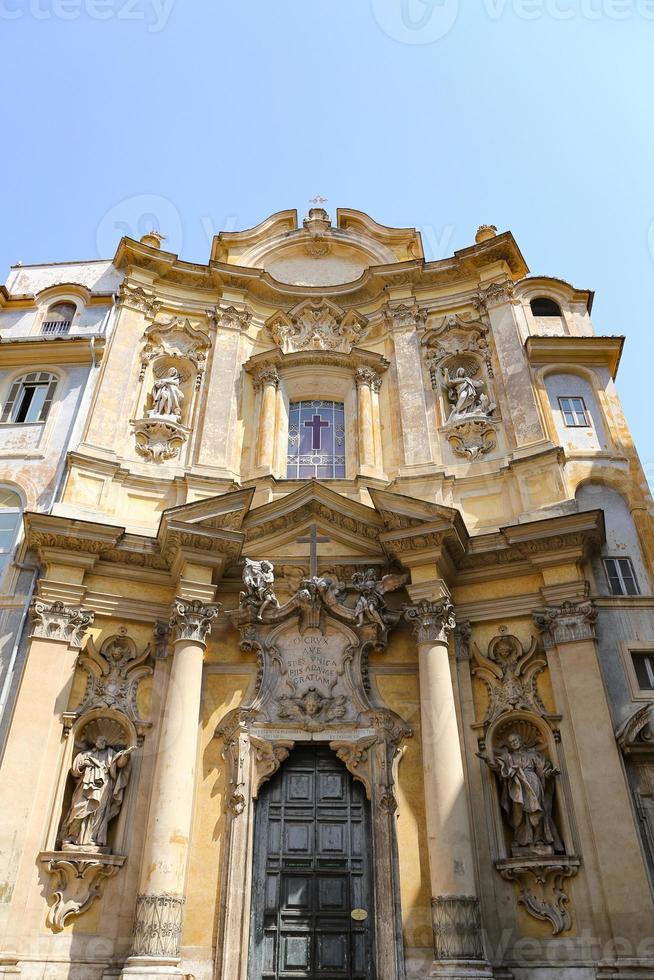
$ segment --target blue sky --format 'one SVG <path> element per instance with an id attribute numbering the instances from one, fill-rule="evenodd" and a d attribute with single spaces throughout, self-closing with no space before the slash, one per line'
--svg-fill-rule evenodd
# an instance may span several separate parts
<path id="1" fill-rule="evenodd" d="M 122 233 L 141 235 L 156 217 L 171 249 L 189 260 L 206 261 L 214 232 L 251 226 L 270 213 L 290 206 L 305 212 L 310 197 L 321 193 L 332 213 L 338 205 L 364 210 L 386 225 L 418 225 L 431 259 L 471 244 L 481 222 L 512 230 L 533 273 L 556 275 L 597 291 L 593 320 L 599 333 L 628 335 L 618 386 L 647 472 L 654 476 L 654 440 L 646 391 L 652 386 L 651 288 L 654 265 L 654 208 L 652 99 L 654 0 L 289 0 L 225 3 L 220 0 L 0 0 L 3 199 L 0 274 L 4 278 L 11 263 L 111 256 Z"/>

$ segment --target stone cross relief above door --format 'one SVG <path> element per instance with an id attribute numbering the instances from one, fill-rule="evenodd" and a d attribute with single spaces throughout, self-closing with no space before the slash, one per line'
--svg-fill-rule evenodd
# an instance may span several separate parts
<path id="1" fill-rule="evenodd" d="M 402 618 L 402 609 L 391 609 L 385 597 L 405 584 L 406 576 L 399 574 L 380 576 L 375 569 L 356 571 L 347 585 L 331 576 L 313 574 L 301 581 L 297 592 L 283 605 L 276 599 L 273 562 L 246 558 L 239 608 L 229 615 L 233 626 L 240 631 L 242 649 L 256 653 L 259 668 L 256 689 L 249 701 L 227 715 L 215 733 L 222 740 L 229 771 L 227 893 L 220 933 L 233 939 L 218 944 L 217 975 L 248 980 L 248 939 L 250 931 L 250 902 L 261 892 L 251 888 L 257 842 L 253 833 L 255 805 L 262 787 L 302 745 L 330 752 L 336 764 L 342 764 L 361 785 L 370 811 L 370 830 L 375 861 L 369 914 L 375 941 L 375 976 L 398 980 L 402 975 L 402 927 L 399 914 L 399 888 L 395 838 L 396 802 L 394 771 L 402 741 L 412 733 L 403 719 L 376 698 L 367 679 L 367 653 L 386 648 L 389 630 Z M 319 537 L 314 533 L 306 537 L 314 560 Z"/>

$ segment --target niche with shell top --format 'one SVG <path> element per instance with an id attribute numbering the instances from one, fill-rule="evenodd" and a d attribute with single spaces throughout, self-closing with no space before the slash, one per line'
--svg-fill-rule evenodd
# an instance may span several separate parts
<path id="1" fill-rule="evenodd" d="M 485 759 L 493 777 L 495 837 L 499 844 L 498 858 L 517 857 L 551 857 L 574 853 L 567 803 L 567 779 L 555 734 L 545 721 L 526 711 L 517 710 L 500 716 L 488 728 L 485 738 Z M 549 815 L 548 827 L 544 829 L 542 817 L 538 815 L 537 808 L 544 805 Z M 525 830 L 534 834 L 533 843 L 525 839 Z M 538 783 L 544 783 L 543 789 L 539 789 Z"/>
<path id="2" fill-rule="evenodd" d="M 125 845 L 126 830 L 132 795 L 130 791 L 135 783 L 136 765 L 133 751 L 125 770 L 125 787 L 118 789 L 110 806 L 117 813 L 108 820 L 106 842 L 102 844 L 84 845 L 71 843 L 68 839 L 66 820 L 70 813 L 78 781 L 71 771 L 76 758 L 85 753 L 92 753 L 100 740 L 104 740 L 107 747 L 118 753 L 130 748 L 137 749 L 138 739 L 136 728 L 130 720 L 120 712 L 105 708 L 98 708 L 85 713 L 73 726 L 68 737 L 62 767 L 64 779 L 58 807 L 59 815 L 54 843 L 56 848 L 65 851 L 91 851 L 96 850 L 100 853 L 122 853 Z M 90 796 L 93 791 L 89 788 L 86 795 Z"/>

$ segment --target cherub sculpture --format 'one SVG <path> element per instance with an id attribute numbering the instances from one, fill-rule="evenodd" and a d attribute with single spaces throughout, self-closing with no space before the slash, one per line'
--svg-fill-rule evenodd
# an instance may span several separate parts
<path id="1" fill-rule="evenodd" d="M 303 695 L 298 696 L 296 692 L 296 685 L 289 681 L 292 692 L 289 696 L 280 698 L 278 702 L 278 716 L 282 718 L 309 724 L 319 719 L 324 723 L 343 718 L 347 713 L 347 699 L 345 695 L 334 696 L 334 689 L 337 683 L 337 678 L 329 686 L 329 693 L 325 697 L 314 687 L 310 687 Z"/>
<path id="2" fill-rule="evenodd" d="M 270 607 L 278 608 L 280 604 L 274 592 L 274 565 L 267 560 L 257 561 L 246 558 L 243 574 L 243 581 L 247 590 L 240 593 L 240 599 L 241 605 L 257 606 L 257 620 L 262 621 L 265 611 Z"/>
<path id="3" fill-rule="evenodd" d="M 364 572 L 356 572 L 352 578 L 352 587 L 360 593 L 354 611 L 357 625 L 361 627 L 367 623 L 375 624 L 384 629 L 388 627 L 387 617 L 387 609 L 384 595 L 402 586 L 406 581 L 406 575 L 400 574 L 389 574 L 378 580 L 375 569 L 371 568 Z"/>

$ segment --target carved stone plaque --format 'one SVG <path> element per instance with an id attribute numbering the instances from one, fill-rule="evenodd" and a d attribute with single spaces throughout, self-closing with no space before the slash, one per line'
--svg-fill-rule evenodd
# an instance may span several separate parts
<path id="1" fill-rule="evenodd" d="M 357 696 L 350 667 L 358 674 L 358 663 L 351 663 L 359 657 L 357 638 L 345 627 L 326 624 L 323 631 L 311 628 L 300 634 L 295 623 L 290 623 L 273 632 L 264 648 L 270 682 L 270 696 L 266 705 L 266 712 L 269 722 L 297 725 L 310 731 L 318 731 L 335 724 L 356 723 L 358 716 L 365 706 Z"/>

